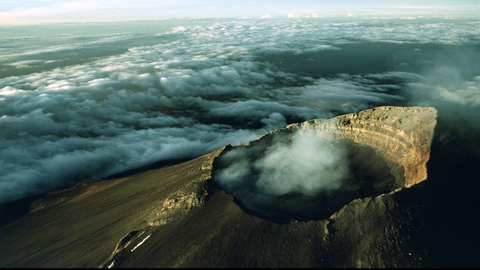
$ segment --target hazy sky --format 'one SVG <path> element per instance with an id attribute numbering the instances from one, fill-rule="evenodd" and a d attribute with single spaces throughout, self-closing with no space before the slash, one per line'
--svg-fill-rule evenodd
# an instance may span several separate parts
<path id="1" fill-rule="evenodd" d="M 352 16 L 371 15 L 378 16 L 413 15 L 457 15 L 474 16 L 479 13 L 480 5 L 479 0 L 344 0 L 340 1 L 332 0 L 315 1 L 311 0 L 298 0 L 294 1 L 278 0 L 232 0 L 228 1 L 218 0 L 134 0 L 21 0 L 0 0 L 0 24 L 20 24 L 81 21 L 112 21 L 160 19 L 171 17 L 198 17 L 202 18 L 217 17 L 235 17 L 239 18 L 280 17 L 284 18 L 297 16 L 301 17 L 310 16 Z"/>

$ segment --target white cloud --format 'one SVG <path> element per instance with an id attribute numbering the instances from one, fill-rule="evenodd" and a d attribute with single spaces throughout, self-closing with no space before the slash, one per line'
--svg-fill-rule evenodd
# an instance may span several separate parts
<path id="1" fill-rule="evenodd" d="M 414 28 L 408 23 L 400 21 L 389 23 L 370 22 L 336 23 L 311 20 L 240 20 L 207 25 L 183 26 L 165 34 L 141 37 L 158 40 L 158 45 L 137 47 L 112 55 L 89 59 L 70 59 L 71 63 L 60 68 L 45 67 L 42 63 L 58 60 L 48 58 L 47 52 L 54 54 L 68 53 L 81 55 L 86 48 L 103 52 L 106 44 L 114 45 L 130 40 L 133 36 L 111 35 L 82 41 L 82 37 L 64 36 L 79 39 L 76 43 L 54 44 L 45 48 L 30 47 L 31 37 L 16 43 L 17 49 L 10 49 L 11 55 L 0 60 L 9 67 L 41 66 L 29 73 L 1 78 L 0 83 L 0 168 L 4 174 L 0 178 L 0 203 L 65 186 L 89 178 L 102 177 L 167 159 L 193 157 L 224 146 L 248 141 L 274 129 L 281 128 L 290 121 L 301 121 L 317 117 L 324 118 L 343 112 L 347 113 L 379 105 L 389 104 L 401 101 L 399 85 L 381 84 L 375 80 L 408 82 L 410 88 L 430 90 L 432 86 L 424 83 L 419 75 L 403 72 L 388 72 L 376 74 L 315 79 L 280 70 L 270 63 L 262 60 L 261 56 L 281 57 L 288 53 L 296 56 L 340 50 L 340 45 L 353 38 L 363 41 L 378 41 L 393 40 L 401 42 L 468 44 L 474 42 L 479 31 L 476 23 L 462 23 L 420 24 Z M 478 78 L 467 82 L 458 89 L 447 87 L 443 90 L 435 87 L 438 99 L 450 100 L 467 107 L 478 106 Z"/>

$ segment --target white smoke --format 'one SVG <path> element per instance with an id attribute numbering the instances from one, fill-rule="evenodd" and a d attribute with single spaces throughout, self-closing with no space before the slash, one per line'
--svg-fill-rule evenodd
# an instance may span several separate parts
<path id="1" fill-rule="evenodd" d="M 292 142 L 288 144 L 278 142 L 270 146 L 265 152 L 265 156 L 254 163 L 253 167 L 260 172 L 256 184 L 257 189 L 275 195 L 282 195 L 294 192 L 298 192 L 310 196 L 322 191 L 328 191 L 337 189 L 341 187 L 342 181 L 348 174 L 348 160 L 345 147 L 342 144 L 333 142 L 320 136 L 301 133 L 297 133 L 292 136 Z"/>
<path id="2" fill-rule="evenodd" d="M 290 135 L 282 134 L 253 143 L 247 146 L 238 146 L 224 152 L 216 161 L 213 181 L 220 187 L 240 200 L 243 206 L 260 214 L 280 222 L 287 221 L 293 217 L 297 219 L 312 218 L 325 215 L 336 205 L 337 201 L 325 201 L 338 192 L 353 191 L 359 188 L 349 181 L 354 173 L 350 171 L 350 165 L 346 145 L 341 141 L 331 141 L 318 134 L 303 132 L 297 132 Z"/>
<path id="3" fill-rule="evenodd" d="M 319 135 L 298 132 L 287 138 L 282 136 L 274 138 L 273 143 L 267 146 L 257 145 L 236 147 L 222 155 L 220 159 L 220 168 L 215 175 L 215 181 L 229 192 L 240 194 L 251 192 L 265 195 L 280 196 L 291 193 L 301 193 L 308 196 L 313 196 L 322 192 L 329 192 L 341 188 L 344 179 L 349 176 L 349 162 L 345 145 L 338 141 L 331 141 Z"/>

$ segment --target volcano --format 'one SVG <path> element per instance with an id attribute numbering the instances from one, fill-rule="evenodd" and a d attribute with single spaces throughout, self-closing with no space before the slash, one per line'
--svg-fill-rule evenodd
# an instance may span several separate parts
<path id="1" fill-rule="evenodd" d="M 2 226 L 0 230 L 0 267 L 284 267 L 417 267 L 478 266 L 475 212 L 466 206 L 476 201 L 473 165 L 478 161 L 471 157 L 455 155 L 456 140 L 448 135 L 434 108 L 385 106 L 327 119 L 315 119 L 271 132 L 253 141 L 238 146 L 227 146 L 192 160 L 115 177 L 85 181 L 70 188 L 15 202 L 2 206 Z M 228 153 L 241 150 L 245 153 L 243 163 L 254 162 L 263 158 L 267 148 L 279 142 L 289 145 L 294 134 L 307 134 L 312 137 L 321 137 L 344 149 L 349 169 L 336 189 L 322 190 L 308 196 L 296 191 L 274 196 L 266 205 L 261 203 L 266 194 L 259 193 L 252 183 L 258 182 L 259 174 L 249 171 L 235 190 L 219 181 L 219 174 L 240 161 L 227 158 Z M 258 193 L 258 199 L 249 202 L 244 195 Z"/>

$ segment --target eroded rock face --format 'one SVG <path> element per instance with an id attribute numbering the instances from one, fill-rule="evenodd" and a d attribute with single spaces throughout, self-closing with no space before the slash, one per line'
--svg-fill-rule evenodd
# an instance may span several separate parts
<path id="1" fill-rule="evenodd" d="M 294 124 L 287 127 L 289 129 L 320 134 L 334 140 L 347 139 L 359 144 L 372 147 L 390 162 L 391 166 L 401 166 L 403 170 L 403 175 L 396 175 L 398 183 L 401 187 L 409 187 L 426 179 L 427 175 L 426 168 L 426 163 L 429 159 L 437 112 L 435 108 L 429 107 L 401 107 L 385 106 L 350 114 L 339 116 L 328 120 L 316 119 L 299 124 Z"/>

